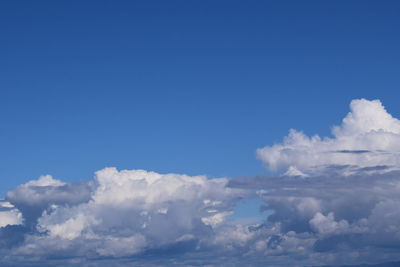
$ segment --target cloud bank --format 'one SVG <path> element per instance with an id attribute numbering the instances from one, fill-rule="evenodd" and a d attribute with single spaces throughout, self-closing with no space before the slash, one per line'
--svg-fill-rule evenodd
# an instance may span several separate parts
<path id="1" fill-rule="evenodd" d="M 214 229 L 218 227 L 231 212 L 237 199 L 243 194 L 242 190 L 227 188 L 227 179 L 208 179 L 203 176 L 190 177 L 185 175 L 171 174 L 162 175 L 157 173 L 140 170 L 129 170 L 119 171 L 114 168 L 107 168 L 97 172 L 94 180 L 87 183 L 72 184 L 64 183 L 49 176 L 44 176 L 37 180 L 31 181 L 7 193 L 7 199 L 14 207 L 22 212 L 27 230 L 26 239 L 12 251 L 16 256 L 33 257 L 55 255 L 59 257 L 124 257 L 136 255 L 151 250 L 160 250 L 173 246 L 185 244 L 191 249 L 210 237 Z"/>
<path id="2" fill-rule="evenodd" d="M 257 150 L 258 156 L 268 168 L 285 174 L 276 177 L 264 176 L 230 179 L 222 178 L 210 179 L 204 176 L 191 176 L 180 174 L 162 174 L 140 170 L 121 170 L 106 168 L 95 173 L 94 180 L 78 183 L 62 182 L 48 175 L 28 182 L 8 192 L 5 200 L 0 201 L 0 261 L 2 265 L 39 265 L 143 266 L 314 266 L 377 263 L 400 260 L 400 166 L 398 156 L 400 149 L 400 122 L 388 114 L 380 101 L 352 100 L 349 113 L 343 120 L 342 125 L 333 127 L 333 138 L 308 137 L 300 132 L 292 130 L 282 143 Z M 237 204 L 241 201 L 256 196 L 263 201 L 259 223 L 250 225 L 231 218 Z"/>

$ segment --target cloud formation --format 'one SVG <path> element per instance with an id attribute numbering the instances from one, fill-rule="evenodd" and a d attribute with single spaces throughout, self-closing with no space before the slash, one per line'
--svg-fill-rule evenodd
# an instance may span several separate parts
<path id="1" fill-rule="evenodd" d="M 334 167 L 343 174 L 348 174 L 360 171 L 360 168 L 364 168 L 364 171 L 391 169 L 400 169 L 400 121 L 389 114 L 385 109 L 379 100 L 370 101 L 363 99 L 358 99 L 351 102 L 350 107 L 350 111 L 343 120 L 341 125 L 332 127 L 332 138 L 328 137 L 322 138 L 317 135 L 310 137 L 301 132 L 292 129 L 287 137 L 284 138 L 283 143 L 265 147 L 257 150 L 257 155 L 265 164 L 267 168 L 273 171 L 284 171 L 289 170 L 289 175 L 296 171 L 298 175 L 311 175 L 320 174 L 330 168 Z"/>
<path id="2" fill-rule="evenodd" d="M 14 208 L 14 206 L 10 203 L 6 201 L 0 201 L 0 227 L 4 227 L 8 225 L 19 225 L 23 223 L 22 216 L 18 209 Z"/>
<path id="3" fill-rule="evenodd" d="M 398 156 L 400 149 L 400 122 L 387 113 L 378 100 L 370 101 L 361 99 L 352 101 L 350 113 L 343 119 L 342 125 L 333 127 L 333 138 L 308 137 L 300 132 L 292 130 L 282 143 L 259 149 L 258 155 L 270 169 L 284 172 L 283 176 L 264 176 L 229 179 L 224 178 L 210 179 L 204 176 L 191 176 L 180 174 L 162 174 L 140 170 L 118 170 L 114 168 L 106 168 L 96 172 L 94 179 L 86 182 L 76 183 L 63 182 L 47 175 L 19 186 L 7 193 L 6 199 L 0 202 L 0 261 L 1 265 L 37 264 L 89 266 L 117 265 L 158 266 L 309 266 L 338 265 L 400 261 L 400 166 Z M 229 217 L 241 200 L 257 196 L 265 203 L 260 207 L 262 219 L 259 223 L 250 225 Z"/>
<path id="4" fill-rule="evenodd" d="M 245 188 L 255 190 L 265 203 L 264 209 L 273 211 L 264 223 L 253 231 L 254 238 L 249 242 L 264 242 L 262 254 L 279 253 L 283 256 L 291 258 L 303 257 L 304 265 L 319 265 L 328 264 L 332 265 L 382 262 L 387 259 L 394 260 L 399 260 L 400 244 L 400 213 L 397 208 L 400 203 L 400 172 L 396 171 L 382 174 L 378 173 L 345 176 L 334 173 L 330 176 L 322 176 L 303 179 L 298 177 L 251 177 L 233 180 L 229 183 L 231 187 Z M 268 246 L 271 235 L 263 232 L 272 229 L 280 229 L 275 232 L 274 246 Z M 289 247 L 284 241 L 289 238 L 292 242 Z"/>
<path id="5" fill-rule="evenodd" d="M 20 210 L 25 221 L 26 232 L 24 241 L 11 251 L 16 255 L 27 257 L 46 257 L 50 255 L 60 257 L 128 257 L 151 251 L 161 250 L 179 245 L 186 249 L 192 249 L 212 239 L 214 231 L 232 211 L 236 202 L 244 194 L 243 190 L 226 187 L 228 179 L 208 179 L 204 176 L 191 177 L 186 175 L 170 174 L 165 175 L 141 170 L 127 170 L 119 171 L 114 168 L 107 168 L 97 172 L 94 180 L 86 183 L 70 184 L 54 179 L 50 176 L 43 176 L 18 187 L 7 194 L 7 201 Z"/>

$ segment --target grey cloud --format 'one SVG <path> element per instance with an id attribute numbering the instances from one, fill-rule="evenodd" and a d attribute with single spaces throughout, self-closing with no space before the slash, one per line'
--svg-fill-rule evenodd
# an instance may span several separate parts
<path id="1" fill-rule="evenodd" d="M 334 153 L 341 153 L 356 154 L 371 153 L 371 151 L 367 150 L 336 150 L 338 151 L 334 151 Z"/>
<path id="2" fill-rule="evenodd" d="M 82 182 L 80 183 L 63 184 L 49 185 L 36 185 L 26 184 L 18 186 L 17 188 L 8 192 L 6 199 L 8 201 L 24 214 L 25 225 L 33 227 L 37 224 L 37 219 L 41 216 L 44 211 L 49 209 L 53 205 L 67 205 L 72 206 L 81 203 L 89 201 L 91 192 L 94 185 L 91 183 Z"/>
<path id="3" fill-rule="evenodd" d="M 161 174 L 139 170 L 131 170 L 118 171 L 114 168 L 107 168 L 97 172 L 94 180 L 86 183 L 65 183 L 48 176 L 26 183 L 7 193 L 7 200 L 23 214 L 24 225 L 0 228 L 4 243 L 3 247 L 8 250 L 8 257 L 15 260 L 24 259 L 29 262 L 38 259 L 46 262 L 62 259 L 78 259 L 125 258 L 150 255 L 158 255 L 187 253 L 201 250 L 212 245 L 215 234 L 232 211 L 236 202 L 247 194 L 244 190 L 227 187 L 228 179 L 208 179 L 203 176 L 191 176 L 175 174 Z"/>
<path id="4" fill-rule="evenodd" d="M 7 194 L 6 200 L 0 202 L 0 261 L 1 265 L 50 266 L 68 265 L 75 266 L 127 266 L 288 266 L 321 266 L 387 262 L 387 266 L 400 260 L 400 157 L 400 122 L 387 113 L 380 101 L 352 100 L 351 111 L 343 120 L 342 125 L 333 128 L 333 138 L 308 137 L 300 132 L 292 131 L 283 143 L 258 149 L 258 156 L 271 170 L 286 171 L 284 175 L 210 179 L 204 176 L 191 176 L 180 174 L 162 174 L 140 170 L 119 170 L 106 168 L 97 172 L 93 180 L 80 183 L 65 183 L 47 175 L 19 186 Z M 263 219 L 257 224 L 250 225 L 229 218 L 240 199 L 259 197 L 264 203 L 260 208 Z"/>
<path id="5" fill-rule="evenodd" d="M 148 266 L 166 265 L 177 266 L 230 266 L 234 265 L 253 266 L 320 266 L 328 264 L 358 264 L 364 262 L 376 263 L 391 260 L 399 260 L 400 245 L 399 228 L 400 214 L 396 209 L 400 204 L 400 171 L 340 176 L 335 172 L 314 177 L 270 176 L 246 177 L 229 180 L 171 174 L 165 175 L 142 171 L 118 171 L 114 169 L 105 169 L 97 173 L 95 180 L 88 183 L 47 185 L 27 184 L 16 189 L 9 196 L 9 201 L 17 207 L 22 207 L 23 217 L 32 215 L 23 211 L 32 206 L 43 213 L 34 221 L 34 227 L 16 225 L 0 228 L 2 240 L 0 251 L 4 256 L 2 260 L 5 264 L 15 262 L 34 265 L 36 261 L 54 266 L 59 265 L 85 265 L 102 266 L 106 264 Z M 242 225 L 226 218 L 240 198 L 257 195 L 264 200 L 265 220 L 258 225 Z M 37 198 L 28 206 L 27 195 L 22 196 L 22 192 L 29 192 L 29 196 Z"/>
<path id="6" fill-rule="evenodd" d="M 257 193 L 265 202 L 264 208 L 273 212 L 259 228 L 253 228 L 254 236 L 249 242 L 257 243 L 256 239 L 269 238 L 262 232 L 266 229 L 279 228 L 277 234 L 283 241 L 289 233 L 294 240 L 311 242 L 306 247 L 299 243 L 309 254 L 311 259 L 326 255 L 325 260 L 320 259 L 320 264 L 340 264 L 340 259 L 344 261 L 343 263 L 378 262 L 388 258 L 394 260 L 399 260 L 400 246 L 400 213 L 397 209 L 400 205 L 400 172 L 394 171 L 380 174 L 376 173 L 367 174 L 363 172 L 357 175 L 340 175 L 336 174 L 305 178 L 299 177 L 273 177 L 263 176 L 232 179 L 228 185 L 235 188 L 245 188 Z M 302 253 L 286 250 L 288 254 L 298 255 Z M 278 240 L 274 246 L 284 248 Z M 264 249 L 268 250 L 268 243 Z"/>

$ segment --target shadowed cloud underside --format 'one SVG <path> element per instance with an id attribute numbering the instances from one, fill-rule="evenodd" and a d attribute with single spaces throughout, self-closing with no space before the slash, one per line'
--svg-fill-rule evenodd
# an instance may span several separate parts
<path id="1" fill-rule="evenodd" d="M 118 170 L 114 168 L 106 168 L 96 172 L 94 179 L 79 183 L 64 182 L 47 175 L 21 185 L 7 193 L 6 199 L 1 202 L 0 219 L 0 251 L 3 264 L 84 264 L 103 265 L 111 258 L 120 264 L 157 265 L 201 265 L 230 266 L 245 263 L 254 266 L 315 266 L 389 262 L 400 260 L 400 211 L 400 170 L 400 122 L 386 111 L 380 101 L 360 99 L 351 101 L 350 110 L 340 126 L 332 127 L 333 137 L 322 138 L 318 136 L 309 137 L 293 129 L 282 143 L 260 148 L 256 153 L 271 171 L 277 171 L 284 175 L 248 177 L 232 179 L 222 178 L 211 179 L 204 176 L 190 176 L 182 174 L 162 174 L 140 170 Z M 264 202 L 260 210 L 263 217 L 262 223 L 252 224 L 241 223 L 247 218 L 234 219 L 230 217 L 240 201 L 257 197 Z"/>

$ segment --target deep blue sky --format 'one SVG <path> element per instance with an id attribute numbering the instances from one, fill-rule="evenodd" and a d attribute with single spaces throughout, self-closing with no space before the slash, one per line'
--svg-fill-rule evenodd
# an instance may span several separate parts
<path id="1" fill-rule="evenodd" d="M 400 1 L 149 1 L 0 1 L 0 194 L 21 183 L 47 173 L 67 182 L 90 179 L 95 171 L 107 166 L 115 166 L 121 169 L 143 169 L 166 173 L 206 174 L 213 177 L 253 175 L 265 172 L 260 162 L 255 159 L 255 149 L 279 141 L 291 127 L 303 130 L 308 134 L 329 134 L 330 126 L 338 123 L 347 112 L 350 100 L 354 98 L 379 98 L 393 115 L 400 116 L 399 98 L 400 82 Z"/>

